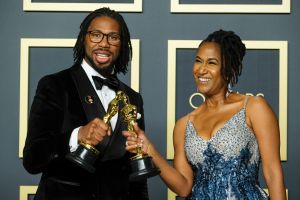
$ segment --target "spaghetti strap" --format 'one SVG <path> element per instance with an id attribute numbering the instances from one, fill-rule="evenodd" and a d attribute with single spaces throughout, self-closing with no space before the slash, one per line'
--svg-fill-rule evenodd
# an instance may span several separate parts
<path id="1" fill-rule="evenodd" d="M 246 95 L 246 97 L 243 108 L 246 109 L 247 104 L 250 96 L 248 95 Z"/>
<path id="2" fill-rule="evenodd" d="M 187 121 L 190 121 L 190 113 L 188 113 L 187 116 Z"/>
<path id="3" fill-rule="evenodd" d="M 187 117 L 186 123 L 187 121 L 187 123 L 192 122 L 191 119 L 191 113 L 192 112 L 188 113 L 186 117 Z"/>

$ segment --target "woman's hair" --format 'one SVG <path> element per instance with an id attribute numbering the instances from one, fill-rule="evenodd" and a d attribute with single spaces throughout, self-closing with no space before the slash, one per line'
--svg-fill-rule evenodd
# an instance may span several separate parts
<path id="1" fill-rule="evenodd" d="M 96 10 L 89 14 L 83 21 L 80 26 L 80 31 L 78 35 L 76 43 L 73 49 L 73 56 L 75 64 L 81 64 L 82 61 L 85 56 L 85 37 L 87 33 L 89 27 L 92 20 L 98 17 L 106 16 L 111 18 L 117 21 L 120 27 L 120 33 L 121 43 L 120 52 L 119 56 L 114 64 L 115 66 L 114 70 L 117 74 L 118 73 L 122 72 L 124 75 L 127 71 L 128 62 L 131 60 L 132 54 L 132 47 L 130 39 L 130 34 L 127 26 L 122 16 L 118 13 L 113 10 L 104 7 Z"/>
<path id="2" fill-rule="evenodd" d="M 233 31 L 229 31 L 219 30 L 208 35 L 208 37 L 204 40 L 203 40 L 199 46 L 206 42 L 213 42 L 219 44 L 221 53 L 221 72 L 224 79 L 225 80 L 232 86 L 236 84 L 238 82 L 238 78 L 241 74 L 242 70 L 242 61 L 245 54 L 246 48 L 244 44 L 238 35 L 236 35 Z"/>

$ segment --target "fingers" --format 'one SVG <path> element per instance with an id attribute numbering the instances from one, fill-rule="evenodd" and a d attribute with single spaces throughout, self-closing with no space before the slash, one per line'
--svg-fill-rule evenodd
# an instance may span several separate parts
<path id="1" fill-rule="evenodd" d="M 138 147 L 143 148 L 144 142 L 141 138 L 129 136 L 128 138 L 127 136 L 127 139 L 125 143 L 125 149 L 127 150 L 135 153 L 135 152 Z"/>
<path id="2" fill-rule="evenodd" d="M 96 118 L 92 121 L 95 126 L 96 124 L 96 128 L 100 128 L 102 130 L 106 132 L 110 130 L 110 126 L 108 124 L 104 123 L 105 122 L 99 119 L 100 118 Z"/>
<path id="3" fill-rule="evenodd" d="M 80 128 L 79 131 L 78 136 L 78 140 L 91 145 L 96 145 L 102 141 L 106 135 L 110 135 L 111 133 L 111 128 L 101 120 L 97 118 L 96 118 L 90 122 L 86 125 Z"/>
<path id="4" fill-rule="evenodd" d="M 146 136 L 145 132 L 141 129 L 139 127 L 136 122 L 134 125 L 134 132 L 130 131 L 123 131 L 123 135 L 127 138 L 126 139 L 125 149 L 131 152 L 136 153 L 139 148 L 143 153 L 147 154 L 151 143 L 149 139 Z"/>
<path id="5" fill-rule="evenodd" d="M 128 131 L 124 131 L 122 132 L 123 136 L 127 137 L 125 138 L 132 136 L 133 132 Z"/>

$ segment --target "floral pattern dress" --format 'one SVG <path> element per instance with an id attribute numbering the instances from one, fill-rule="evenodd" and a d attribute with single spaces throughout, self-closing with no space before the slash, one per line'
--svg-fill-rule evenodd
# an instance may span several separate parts
<path id="1" fill-rule="evenodd" d="M 194 184 L 191 193 L 187 199 L 190 200 L 217 200 L 230 199 L 255 200 L 268 199 L 267 195 L 259 185 L 258 180 L 258 175 L 260 160 L 260 156 L 256 137 L 246 124 L 246 111 L 245 106 L 229 120 L 225 124 L 210 140 L 204 140 L 198 135 L 192 122 L 188 119 L 185 138 L 185 152 L 188 160 L 192 167 L 194 175 Z"/>

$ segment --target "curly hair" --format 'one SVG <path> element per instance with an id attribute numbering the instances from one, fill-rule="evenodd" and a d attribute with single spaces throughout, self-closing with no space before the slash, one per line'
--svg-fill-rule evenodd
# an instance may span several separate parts
<path id="1" fill-rule="evenodd" d="M 242 70 L 242 61 L 244 56 L 246 52 L 246 48 L 240 37 L 237 35 L 232 31 L 225 31 L 221 29 L 221 30 L 216 31 L 208 35 L 206 39 L 201 42 L 199 46 L 206 42 L 213 42 L 219 44 L 221 53 L 221 72 L 224 79 L 225 80 L 232 86 L 236 84 L 238 82 L 238 78 L 241 74 Z"/>
<path id="2" fill-rule="evenodd" d="M 131 59 L 132 55 L 132 47 L 130 39 L 130 34 L 127 25 L 124 20 L 122 16 L 118 13 L 111 9 L 106 7 L 103 7 L 92 12 L 84 19 L 80 26 L 80 31 L 78 35 L 76 43 L 73 49 L 73 56 L 75 64 L 81 64 L 82 61 L 85 56 L 85 38 L 88 29 L 92 20 L 98 17 L 105 16 L 109 17 L 117 21 L 120 27 L 120 31 L 121 43 L 120 52 L 119 56 L 114 64 L 115 68 L 114 69 L 116 73 L 120 73 L 121 71 L 124 75 L 127 71 L 128 63 Z"/>

